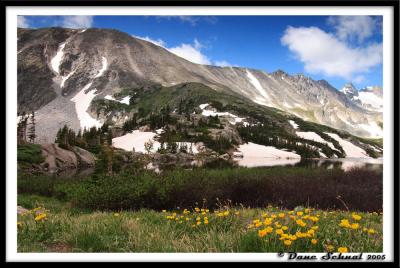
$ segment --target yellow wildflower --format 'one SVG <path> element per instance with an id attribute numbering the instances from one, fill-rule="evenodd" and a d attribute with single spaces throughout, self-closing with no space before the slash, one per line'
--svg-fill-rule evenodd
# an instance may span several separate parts
<path id="1" fill-rule="evenodd" d="M 282 229 L 277 229 L 276 232 L 276 234 L 280 235 L 284 233 Z"/>
<path id="2" fill-rule="evenodd" d="M 353 219 L 357 221 L 361 220 L 362 217 L 361 216 L 354 213 L 353 212 L 352 217 Z"/>
<path id="3" fill-rule="evenodd" d="M 288 231 L 288 227 L 286 226 L 282 226 L 282 230 L 286 231 L 287 229 Z"/>
<path id="4" fill-rule="evenodd" d="M 39 215 L 35 217 L 35 221 L 40 221 L 45 220 L 47 215 L 44 213 L 40 214 Z"/>
<path id="5" fill-rule="evenodd" d="M 343 253 L 347 253 L 348 251 L 347 247 L 339 247 L 338 250 L 338 252 Z"/>
<path id="6" fill-rule="evenodd" d="M 284 240 L 284 244 L 287 246 L 290 246 L 292 243 L 292 241 L 290 240 Z"/>
<path id="7" fill-rule="evenodd" d="M 296 216 L 302 216 L 303 214 L 303 212 L 302 211 L 298 211 L 296 214 L 298 215 Z"/>
<path id="8" fill-rule="evenodd" d="M 199 221 L 195 223 L 198 225 L 200 225 L 202 223 Z"/>
<path id="9" fill-rule="evenodd" d="M 328 252 L 332 252 L 334 250 L 334 246 L 332 245 L 327 245 L 326 248 Z"/>
<path id="10" fill-rule="evenodd" d="M 228 216 L 229 215 L 229 211 L 225 211 L 223 214 L 224 216 Z"/>
<path id="11" fill-rule="evenodd" d="M 358 223 L 355 223 L 351 224 L 351 229 L 355 229 L 354 230 L 359 228 L 359 224 Z"/>
<path id="12" fill-rule="evenodd" d="M 311 242 L 313 245 L 317 244 L 317 240 L 316 239 L 312 239 Z"/>
<path id="13" fill-rule="evenodd" d="M 22 227 L 22 222 L 21 221 L 17 221 L 17 226 L 18 228 Z"/>
<path id="14" fill-rule="evenodd" d="M 257 222 L 255 225 L 255 227 L 259 227 L 263 225 L 262 224 L 261 222 Z"/>
<path id="15" fill-rule="evenodd" d="M 265 229 L 261 229 L 263 230 L 259 230 L 258 233 L 259 237 L 261 237 L 261 238 L 267 235 L 267 230 Z"/>
<path id="16" fill-rule="evenodd" d="M 272 222 L 271 218 L 267 218 L 266 220 L 265 218 L 264 224 L 267 225 L 271 225 L 272 223 Z"/>
<path id="17" fill-rule="evenodd" d="M 279 213 L 278 216 L 280 218 L 284 218 L 285 217 L 285 213 Z"/>
<path id="18" fill-rule="evenodd" d="M 312 226 L 311 229 L 314 230 L 318 230 L 319 226 Z"/>
<path id="19" fill-rule="evenodd" d="M 273 229 L 273 228 L 269 226 L 264 229 L 264 231 L 265 229 L 267 233 L 272 233 Z"/>
<path id="20" fill-rule="evenodd" d="M 119 217 L 121 215 L 119 213 L 115 213 L 113 214 L 115 217 Z"/>
<path id="21" fill-rule="evenodd" d="M 370 234 L 374 234 L 375 232 L 375 230 L 371 228 L 371 229 L 368 230 L 369 235 Z"/>
<path id="22" fill-rule="evenodd" d="M 347 219 L 342 219 L 340 224 L 338 225 L 345 228 L 350 228 L 351 226 L 351 225 Z"/>
<path id="23" fill-rule="evenodd" d="M 296 222 L 299 226 L 303 227 L 306 226 L 306 223 L 300 219 L 298 220 L 296 220 Z"/>
<path id="24" fill-rule="evenodd" d="M 166 210 L 162 210 L 163 213 L 166 213 Z"/>
<path id="25" fill-rule="evenodd" d="M 237 211 L 236 213 L 235 211 L 235 215 L 239 216 L 240 214 L 241 213 Z"/>

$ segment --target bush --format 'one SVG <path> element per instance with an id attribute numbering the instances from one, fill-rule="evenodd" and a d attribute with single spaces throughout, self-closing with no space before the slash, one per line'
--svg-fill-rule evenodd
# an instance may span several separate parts
<path id="1" fill-rule="evenodd" d="M 41 146 L 38 144 L 31 144 L 29 143 L 27 144 L 18 145 L 17 150 L 17 157 L 18 163 L 41 164 L 44 160 L 44 158 L 42 155 Z"/>
<path id="2" fill-rule="evenodd" d="M 255 207 L 264 207 L 271 204 L 290 209 L 300 206 L 309 206 L 324 209 L 347 209 L 366 211 L 377 211 L 382 209 L 382 177 L 380 173 L 374 171 L 357 169 L 347 172 L 336 170 L 293 168 L 289 169 L 277 167 L 268 169 L 262 168 L 249 169 L 243 168 L 210 170 L 200 169 L 192 171 L 188 170 L 172 170 L 159 175 L 151 172 L 147 172 L 136 175 L 126 172 L 111 177 L 104 175 L 96 175 L 84 181 L 69 188 L 69 192 L 64 191 L 75 207 L 105 210 L 150 208 L 151 209 L 173 209 L 177 207 L 188 207 L 205 202 L 208 207 L 216 208 L 216 200 L 231 200 L 234 205 L 241 205 Z"/>

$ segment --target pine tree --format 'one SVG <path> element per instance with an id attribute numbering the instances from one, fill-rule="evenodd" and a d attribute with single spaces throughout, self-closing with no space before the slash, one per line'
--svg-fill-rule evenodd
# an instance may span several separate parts
<path id="1" fill-rule="evenodd" d="M 30 117 L 31 120 L 30 125 L 28 137 L 29 138 L 29 142 L 34 143 L 36 136 L 35 129 L 36 125 L 35 118 L 35 114 L 33 110 L 32 113 Z"/>
<path id="2" fill-rule="evenodd" d="M 18 144 L 22 144 L 26 142 L 26 132 L 27 120 L 28 118 L 25 112 L 21 113 L 18 113 L 17 133 L 17 140 Z"/>

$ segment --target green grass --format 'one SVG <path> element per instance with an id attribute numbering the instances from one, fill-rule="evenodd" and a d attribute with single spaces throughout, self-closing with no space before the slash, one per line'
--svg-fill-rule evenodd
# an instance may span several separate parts
<path id="1" fill-rule="evenodd" d="M 41 147 L 39 144 L 35 144 L 27 143 L 28 144 L 24 144 L 18 145 L 17 150 L 17 157 L 18 163 L 25 164 L 39 164 L 43 162 L 44 161 L 44 157 L 42 155 Z"/>
<path id="2" fill-rule="evenodd" d="M 18 203 L 31 208 L 40 206 L 42 211 L 46 208 L 46 219 L 35 222 L 33 214 L 19 215 L 18 219 L 21 224 L 18 229 L 18 252 L 274 252 L 285 251 L 312 252 L 322 252 L 327 250 L 327 245 L 332 245 L 336 252 L 338 247 L 347 247 L 350 252 L 382 252 L 382 216 L 377 213 L 356 213 L 362 217 L 357 230 L 340 227 L 339 224 L 342 219 L 348 219 L 352 222 L 351 212 L 311 210 L 309 215 L 318 217 L 319 221 L 313 224 L 308 218 L 303 220 L 308 223 L 306 227 L 300 227 L 291 219 L 288 211 L 272 207 L 261 209 L 254 209 L 239 207 L 234 208 L 221 206 L 218 213 L 214 211 L 207 212 L 203 215 L 192 210 L 189 214 L 184 214 L 182 209 L 175 211 L 176 215 L 172 217 L 172 212 L 163 212 L 154 210 L 93 212 L 81 211 L 71 212 L 68 203 L 63 203 L 50 198 L 43 198 L 38 196 L 18 195 Z M 286 247 L 275 232 L 278 228 L 275 224 L 276 220 L 290 229 L 284 232 L 293 234 L 300 230 L 304 233 L 313 226 L 319 226 L 313 237 L 299 238 L 291 243 L 291 247 Z M 271 225 L 274 229 L 272 233 L 260 238 L 258 231 L 267 227 L 266 225 L 249 228 L 255 219 L 265 220 L 264 212 L 268 212 L 268 217 L 277 216 Z M 375 234 L 368 234 L 363 228 L 374 229 Z M 279 212 L 285 213 L 285 218 L 279 218 Z M 294 215 L 299 211 L 305 211 L 304 208 L 297 208 Z M 196 217 L 200 217 L 200 225 L 196 224 Z M 313 238 L 318 242 L 314 245 L 310 243 Z M 204 224 L 204 217 L 208 217 L 208 224 Z M 219 214 L 228 211 L 230 215 Z"/>

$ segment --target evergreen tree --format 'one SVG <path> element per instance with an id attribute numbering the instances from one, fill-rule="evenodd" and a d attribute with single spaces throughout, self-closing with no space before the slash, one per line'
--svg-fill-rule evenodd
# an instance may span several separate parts
<path id="1" fill-rule="evenodd" d="M 34 143 L 36 136 L 35 130 L 36 124 L 35 117 L 35 113 L 33 110 L 32 113 L 30 117 L 31 121 L 30 124 L 28 137 L 30 142 L 33 143 Z"/>

